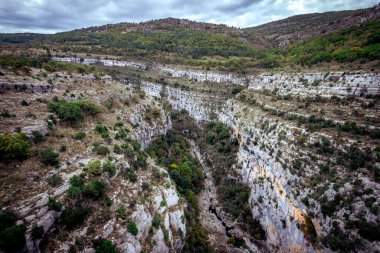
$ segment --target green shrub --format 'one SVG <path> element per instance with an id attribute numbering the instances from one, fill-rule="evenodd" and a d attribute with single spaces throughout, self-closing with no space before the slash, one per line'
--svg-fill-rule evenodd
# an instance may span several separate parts
<path id="1" fill-rule="evenodd" d="M 136 182 L 138 177 L 138 176 L 135 170 L 134 169 L 130 169 L 129 174 L 129 180 L 132 182 Z"/>
<path id="2" fill-rule="evenodd" d="M 109 134 L 108 129 L 107 127 L 102 125 L 103 124 L 97 124 L 95 128 L 95 131 L 100 134 L 103 139 L 109 138 Z"/>
<path id="3" fill-rule="evenodd" d="M 111 177 L 115 175 L 116 171 L 116 167 L 115 164 L 108 160 L 103 164 L 103 171 L 108 172 Z"/>
<path id="4" fill-rule="evenodd" d="M 48 165 L 57 166 L 59 163 L 58 159 L 59 155 L 59 154 L 54 151 L 51 147 L 47 148 L 46 148 L 40 151 L 40 161 L 45 164 Z"/>
<path id="5" fill-rule="evenodd" d="M 152 221 L 152 227 L 157 228 L 160 226 L 161 222 L 161 218 L 160 214 L 155 214 Z"/>
<path id="6" fill-rule="evenodd" d="M 68 190 L 67 193 L 68 191 L 68 197 L 72 199 L 76 199 L 80 197 L 81 195 L 81 188 L 76 186 L 71 185 Z"/>
<path id="7" fill-rule="evenodd" d="M 127 133 L 128 131 L 126 129 L 122 128 L 118 128 L 118 130 L 115 136 L 115 139 L 118 140 L 120 139 L 125 140 L 128 138 L 128 133 Z"/>
<path id="8" fill-rule="evenodd" d="M 80 122 L 84 119 L 84 115 L 83 111 L 80 106 L 80 104 L 73 102 L 61 101 L 55 104 L 48 104 L 48 108 L 54 111 L 58 114 L 58 117 L 64 121 L 65 121 L 72 124 L 76 124 Z"/>
<path id="9" fill-rule="evenodd" d="M 92 160 L 94 161 L 90 161 L 85 167 L 85 170 L 88 174 L 93 175 L 100 175 L 101 173 L 101 161 L 99 160 Z"/>
<path id="10" fill-rule="evenodd" d="M 115 144 L 113 147 L 113 152 L 117 154 L 122 154 L 123 152 L 121 148 L 118 144 Z"/>
<path id="11" fill-rule="evenodd" d="M 86 133 L 84 131 L 80 131 L 78 132 L 74 135 L 74 139 L 78 140 L 82 140 L 86 137 Z"/>
<path id="12" fill-rule="evenodd" d="M 96 200 L 103 196 L 104 192 L 106 187 L 104 183 L 98 180 L 91 180 L 83 186 L 82 191 L 83 196 L 90 199 L 95 200 Z"/>
<path id="13" fill-rule="evenodd" d="M 244 239 L 242 238 L 232 236 L 230 237 L 229 238 L 227 242 L 228 243 L 238 248 L 246 245 L 246 243 Z"/>
<path id="14" fill-rule="evenodd" d="M 6 211 L 2 211 L 0 214 L 0 249 L 6 252 L 17 252 L 21 250 L 24 246 L 26 242 L 25 236 L 26 228 L 25 224 L 16 225 L 17 218 L 12 212 Z"/>
<path id="15" fill-rule="evenodd" d="M 91 209 L 80 206 L 76 206 L 74 207 L 70 207 L 64 210 L 61 217 L 60 223 L 64 225 L 69 229 L 75 228 L 79 225 L 84 223 L 85 219 L 90 212 L 90 210 Z"/>
<path id="16" fill-rule="evenodd" d="M 93 104 L 92 102 L 83 100 L 71 101 L 67 101 L 63 100 L 55 103 L 49 103 L 48 106 L 49 109 L 57 113 L 59 118 L 71 124 L 77 124 L 83 120 L 85 115 L 96 115 L 96 114 L 101 112 L 100 108 Z"/>
<path id="17" fill-rule="evenodd" d="M 105 196 L 104 201 L 105 205 L 108 207 L 112 206 L 112 200 L 107 196 Z"/>
<path id="18" fill-rule="evenodd" d="M 117 217 L 121 219 L 125 219 L 126 213 L 126 209 L 124 204 L 122 204 L 118 207 L 117 212 Z"/>
<path id="19" fill-rule="evenodd" d="M 42 142 L 44 138 L 44 137 L 41 132 L 37 131 L 33 131 L 32 133 L 33 137 L 34 144 L 35 143 L 37 144 Z"/>
<path id="20" fill-rule="evenodd" d="M 9 160 L 20 159 L 20 160 L 28 158 L 30 155 L 30 144 L 26 135 L 23 133 L 18 134 L 13 136 L 13 135 L 9 133 L 5 133 L 0 135 L 0 160 Z"/>
<path id="21" fill-rule="evenodd" d="M 143 153 L 139 153 L 137 156 L 136 160 L 133 163 L 133 164 L 135 167 L 145 169 L 147 165 L 146 159 L 147 161 L 147 156 Z"/>
<path id="22" fill-rule="evenodd" d="M 47 205 L 49 210 L 60 211 L 61 211 L 62 207 L 62 204 L 54 198 L 49 197 L 48 202 L 48 204 Z"/>
<path id="23" fill-rule="evenodd" d="M 83 174 L 81 175 L 75 175 L 70 178 L 70 184 L 73 186 L 78 187 L 82 187 L 84 184 L 84 176 Z"/>
<path id="24" fill-rule="evenodd" d="M 51 185 L 53 187 L 57 186 L 62 183 L 62 179 L 60 175 L 58 174 L 54 174 L 48 178 L 48 182 L 50 186 Z"/>
<path id="25" fill-rule="evenodd" d="M 22 100 L 21 103 L 22 106 L 29 106 L 29 104 L 26 100 Z"/>
<path id="26" fill-rule="evenodd" d="M 31 235 L 33 240 L 42 239 L 44 232 L 44 230 L 42 226 L 38 226 L 35 224 L 34 224 L 31 231 Z"/>
<path id="27" fill-rule="evenodd" d="M 108 148 L 108 147 L 100 145 L 94 145 L 92 151 L 93 152 L 99 155 L 100 155 L 104 156 L 109 154 L 110 152 Z"/>
<path id="28" fill-rule="evenodd" d="M 137 226 L 135 222 L 131 220 L 128 220 L 127 224 L 127 228 L 130 233 L 135 236 L 138 234 L 138 230 Z"/>
<path id="29" fill-rule="evenodd" d="M 167 206 L 167 203 L 165 199 L 160 202 L 160 206 L 163 207 Z"/>
<path id="30" fill-rule="evenodd" d="M 103 239 L 99 239 L 99 240 L 94 241 L 94 246 L 96 253 L 117 253 L 119 252 L 116 248 L 112 243 L 111 241 Z"/>
<path id="31" fill-rule="evenodd" d="M 308 216 L 306 216 L 305 219 L 305 234 L 308 240 L 312 242 L 313 243 L 315 243 L 317 238 L 317 234 L 313 223 L 311 218 Z"/>

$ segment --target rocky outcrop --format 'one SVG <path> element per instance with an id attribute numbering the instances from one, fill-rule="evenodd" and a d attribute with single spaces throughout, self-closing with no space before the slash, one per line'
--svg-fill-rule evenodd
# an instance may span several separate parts
<path id="1" fill-rule="evenodd" d="M 225 84 L 232 84 L 244 86 L 246 85 L 247 81 L 244 77 L 240 77 L 234 74 L 225 74 L 213 72 L 209 71 L 209 72 L 189 70 L 183 70 L 174 68 L 166 67 L 159 67 L 159 70 L 170 75 L 171 76 L 180 78 L 184 78 L 192 80 L 199 82 L 209 82 Z"/>
<path id="2" fill-rule="evenodd" d="M 134 236 L 123 226 L 119 223 L 123 222 L 119 219 L 108 222 L 104 228 L 103 234 L 107 234 L 109 238 L 113 239 L 118 248 L 123 252 L 139 253 L 149 245 L 151 246 L 151 252 L 163 253 L 167 252 L 180 251 L 184 244 L 184 239 L 186 234 L 185 213 L 184 215 L 185 204 L 180 199 L 169 177 L 165 177 L 164 181 L 159 185 L 154 186 L 148 201 L 144 204 L 136 205 L 135 210 L 129 218 L 136 223 L 138 230 L 138 234 Z M 115 207 L 127 201 L 126 193 L 122 192 L 122 187 L 114 192 L 112 197 Z M 154 218 L 159 216 L 160 222 L 159 226 L 152 227 Z M 165 169 L 159 168 L 161 172 L 166 173 Z M 125 180 L 124 184 L 129 184 Z M 166 187 L 163 185 L 170 185 Z"/>
<path id="3" fill-rule="evenodd" d="M 247 84 L 248 80 L 244 77 L 229 73 L 220 73 L 208 71 L 185 70 L 172 67 L 168 67 L 159 65 L 155 66 L 149 66 L 145 64 L 128 61 L 111 60 L 103 59 L 85 58 L 63 57 L 52 57 L 53 60 L 82 64 L 90 65 L 91 64 L 101 64 L 105 66 L 109 66 L 128 67 L 139 69 L 152 70 L 166 74 L 172 76 L 172 77 L 183 78 L 199 82 L 209 82 L 225 84 L 232 84 L 244 86 Z"/>
<path id="4" fill-rule="evenodd" d="M 232 99 L 222 104 L 214 104 L 209 106 L 203 103 L 204 98 L 199 99 L 199 94 L 189 91 L 184 91 L 170 87 L 164 87 L 168 92 L 167 99 L 174 109 L 181 110 L 190 108 L 189 115 L 198 120 L 209 120 L 212 113 L 219 120 L 230 126 L 235 132 L 236 136 L 240 136 L 240 146 L 238 156 L 238 163 L 241 167 L 240 172 L 244 180 L 251 188 L 250 200 L 253 217 L 259 220 L 264 227 L 268 236 L 267 243 L 269 248 L 286 252 L 291 251 L 312 252 L 316 251 L 305 238 L 304 233 L 298 228 L 299 224 L 303 224 L 307 213 L 305 207 L 300 200 L 295 197 L 293 193 L 294 188 L 293 184 L 298 178 L 274 159 L 279 149 L 278 134 L 284 132 L 291 136 L 292 130 L 275 122 L 265 122 L 276 127 L 269 135 L 260 126 L 266 121 L 265 117 L 257 115 L 256 111 L 247 108 Z M 140 87 L 152 95 L 162 94 L 157 85 L 147 84 Z M 220 217 L 224 217 L 220 209 L 216 208 L 215 213 Z M 260 144 L 254 144 L 253 139 L 260 139 Z M 292 153 L 288 145 L 285 151 Z M 233 222 L 227 222 L 232 228 Z M 216 207 L 215 203 L 210 205 Z M 293 157 L 289 154 L 288 158 Z M 263 202 L 258 201 L 262 198 Z M 246 114 L 242 113 L 248 110 Z"/>
<path id="5" fill-rule="evenodd" d="M 81 64 L 89 65 L 92 64 L 103 64 L 101 65 L 112 67 L 112 66 L 123 67 L 130 67 L 140 69 L 144 69 L 148 66 L 144 64 L 131 61 L 124 61 L 114 60 L 104 59 L 86 58 L 66 57 L 52 57 L 53 60 L 67 62 Z"/>
<path id="6" fill-rule="evenodd" d="M 148 82 L 141 82 L 140 88 L 150 95 L 156 97 L 163 97 L 168 100 L 173 109 L 178 110 L 185 110 L 194 118 L 198 120 L 209 120 L 215 116 L 214 112 L 215 112 L 218 106 L 222 103 L 222 99 L 220 97 L 209 94 L 198 92 L 187 91 L 172 87 Z"/>
<path id="7" fill-rule="evenodd" d="M 380 95 L 380 74 L 374 73 L 356 73 L 334 72 L 318 73 L 285 73 L 263 74 L 250 77 L 249 89 L 256 90 L 261 90 L 265 89 L 274 92 L 279 95 L 298 95 L 302 97 L 319 95 L 324 96 L 340 95 L 343 96 L 356 96 L 354 97 L 371 95 L 373 96 Z"/>
<path id="8" fill-rule="evenodd" d="M 34 84 L 30 83 L 22 83 L 18 82 L 16 83 L 10 82 L 6 80 L 4 81 L 0 80 L 0 92 L 10 91 L 23 92 L 42 93 L 52 92 L 52 86 L 47 84 L 38 83 Z"/>
<path id="9" fill-rule="evenodd" d="M 129 120 L 134 127 L 134 131 L 132 132 L 132 136 L 140 142 L 142 148 L 145 149 L 149 145 L 153 138 L 161 135 L 165 135 L 172 127 L 171 121 L 169 116 L 160 107 L 160 114 L 159 118 L 155 119 L 154 121 L 148 122 L 144 119 L 144 116 L 147 111 L 148 107 L 147 105 L 137 104 L 133 109 L 133 113 L 129 116 Z"/>
<path id="10" fill-rule="evenodd" d="M 292 137 L 292 128 L 268 119 L 263 116 L 257 115 L 256 111 L 245 108 L 237 102 L 228 101 L 219 115 L 219 119 L 234 129 L 236 136 L 240 136 L 240 144 L 238 156 L 238 162 L 241 167 L 241 174 L 245 182 L 250 186 L 251 190 L 250 202 L 252 209 L 253 216 L 260 221 L 267 233 L 267 244 L 273 249 L 284 252 L 314 252 L 315 250 L 305 238 L 304 233 L 298 228 L 299 224 L 303 224 L 307 213 L 305 206 L 294 195 L 295 188 L 293 184 L 298 180 L 297 176 L 291 174 L 289 170 L 276 160 L 276 155 L 282 152 L 281 159 L 292 159 L 292 152 L 297 149 L 288 143 L 285 147 L 278 141 L 280 133 Z M 268 127 L 263 129 L 259 126 L 264 124 Z M 266 131 L 269 127 L 272 131 Z M 244 114 L 240 113 L 245 110 Z"/>

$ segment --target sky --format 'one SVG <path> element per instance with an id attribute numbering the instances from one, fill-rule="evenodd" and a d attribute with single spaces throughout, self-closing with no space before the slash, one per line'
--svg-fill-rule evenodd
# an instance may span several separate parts
<path id="1" fill-rule="evenodd" d="M 0 0 L 0 33 L 30 32 L 47 33 L 52 33 L 71 30 L 79 28 L 122 22 L 139 22 L 168 17 L 181 18 L 204 22 L 221 23 L 240 28 L 249 27 L 281 19 L 298 14 L 366 8 L 378 4 L 380 0 L 191 0 L 106 0 Z"/>

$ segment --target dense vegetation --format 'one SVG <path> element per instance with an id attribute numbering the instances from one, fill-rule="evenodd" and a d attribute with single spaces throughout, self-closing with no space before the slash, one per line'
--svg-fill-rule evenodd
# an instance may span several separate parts
<path id="1" fill-rule="evenodd" d="M 194 58 L 199 58 L 203 56 L 214 56 L 216 55 L 226 57 L 233 56 L 258 57 L 261 53 L 255 49 L 248 43 L 238 38 L 209 33 L 201 31 L 196 31 L 179 28 L 174 31 L 168 32 L 164 32 L 132 31 L 124 33 L 109 31 L 104 31 L 96 33 L 85 33 L 76 31 L 52 35 L 50 38 L 51 43 L 67 45 L 75 45 L 71 50 L 77 49 L 95 53 L 107 53 L 115 55 L 120 55 L 140 57 L 151 56 L 151 54 L 157 54 L 161 52 L 174 53 L 182 57 L 190 56 Z"/>
<path id="2" fill-rule="evenodd" d="M 81 65 L 70 63 L 57 61 L 47 58 L 18 57 L 9 55 L 10 56 L 0 56 L 0 67 L 5 68 L 9 68 L 15 71 L 22 71 L 30 74 L 31 68 L 36 68 L 43 69 L 48 72 L 66 71 L 70 73 L 91 74 L 95 74 L 96 76 L 101 75 L 101 71 L 97 68 L 95 66 Z"/>
<path id="3" fill-rule="evenodd" d="M 304 43 L 294 45 L 286 49 L 277 51 L 277 54 L 282 56 L 285 62 L 290 62 L 302 65 L 312 65 L 321 62 L 327 62 L 331 61 L 342 62 L 351 62 L 359 60 L 361 61 L 380 60 L 380 20 L 366 22 L 359 27 L 355 27 L 328 35 L 322 36 L 308 41 Z"/>
<path id="4" fill-rule="evenodd" d="M 15 135 L 13 135 L 9 133 L 5 133 L 0 135 L 0 160 L 7 161 L 5 160 L 25 159 L 29 157 L 31 153 L 30 148 L 30 143 L 26 135 L 22 133 Z"/>
<path id="5" fill-rule="evenodd" d="M 284 49 L 272 50 L 259 50 L 242 35 L 213 33 L 206 31 L 198 31 L 179 27 L 164 31 L 154 31 L 138 30 L 123 32 L 113 29 L 102 29 L 98 32 L 77 30 L 69 32 L 60 33 L 48 36 L 43 40 L 37 36 L 34 42 L 41 43 L 41 47 L 56 47 L 65 52 L 78 53 L 91 53 L 113 55 L 143 59 L 148 59 L 171 61 L 187 64 L 203 65 L 208 68 L 217 66 L 236 71 L 242 71 L 249 67 L 274 68 L 297 64 L 302 65 L 314 65 L 321 62 L 335 62 L 344 63 L 358 61 L 380 60 L 380 20 L 366 22 L 360 26 L 317 37 L 301 43 L 294 44 Z M 10 56 L 0 59 L 0 66 L 7 67 L 19 70 L 31 67 L 39 67 L 49 71 L 66 70 L 71 72 L 88 73 L 95 73 L 99 71 L 93 66 L 79 66 L 68 63 L 60 63 L 47 59 L 23 58 L 19 59 Z M 12 43 L 11 35 L 0 35 L 0 42 Z M 21 43 L 31 43 L 30 39 L 24 40 L 19 40 L 20 36 L 16 34 L 13 38 Z"/>
<path id="6" fill-rule="evenodd" d="M 21 250 L 24 246 L 26 242 L 25 236 L 26 228 L 25 224 L 16 225 L 17 217 L 12 212 L 8 211 L 2 211 L 0 214 L 0 249 L 5 252 L 16 252 Z"/>
<path id="7" fill-rule="evenodd" d="M 58 117 L 64 121 L 74 125 L 77 124 L 83 120 L 85 115 L 93 116 L 101 112 L 100 108 L 94 104 L 90 101 L 83 100 L 71 101 L 60 100 L 56 102 L 48 104 L 48 108 L 56 113 L 57 113 Z"/>
<path id="8" fill-rule="evenodd" d="M 177 133 L 170 132 L 166 135 L 159 138 L 152 143 L 147 150 L 150 156 L 158 161 L 158 163 L 168 168 L 170 176 L 177 186 L 178 191 L 186 198 L 188 205 L 186 213 L 187 225 L 186 243 L 184 247 L 184 252 L 212 252 L 212 250 L 208 244 L 208 238 L 201 225 L 198 219 L 198 214 L 199 210 L 197 197 L 196 195 L 201 191 L 203 182 L 203 172 L 197 160 L 191 156 L 189 143 Z"/>
<path id="9" fill-rule="evenodd" d="M 187 130 L 191 133 L 197 133 L 196 138 L 191 134 L 188 136 L 196 142 L 197 146 L 201 148 L 202 152 L 206 152 L 208 156 L 206 159 L 213 162 L 208 164 L 211 168 L 212 175 L 217 189 L 218 198 L 223 207 L 224 211 L 230 214 L 232 218 L 236 220 L 241 228 L 249 233 L 257 239 L 266 239 L 265 232 L 258 221 L 253 219 L 248 201 L 250 193 L 250 188 L 245 184 L 240 181 L 239 174 L 232 168 L 236 161 L 236 156 L 238 144 L 237 140 L 231 136 L 228 126 L 219 121 L 212 121 L 204 124 L 201 130 L 189 115 L 184 111 L 173 111 L 172 116 L 173 128 L 179 131 Z M 236 245 L 240 245 L 240 239 L 235 237 L 235 242 L 238 241 Z"/>

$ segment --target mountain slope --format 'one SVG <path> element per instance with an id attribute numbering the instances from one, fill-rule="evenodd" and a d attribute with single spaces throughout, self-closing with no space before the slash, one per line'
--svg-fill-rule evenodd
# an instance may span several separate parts
<path id="1" fill-rule="evenodd" d="M 380 15 L 380 3 L 372 8 L 356 10 L 339 11 L 322 13 L 317 13 L 293 16 L 282 20 L 272 22 L 255 27 L 243 29 L 248 34 L 256 34 L 271 40 L 274 47 L 285 47 L 295 42 L 300 42 L 325 34 L 331 33 L 340 30 L 349 28 L 354 26 L 358 26 L 369 20 L 377 19 Z"/>

